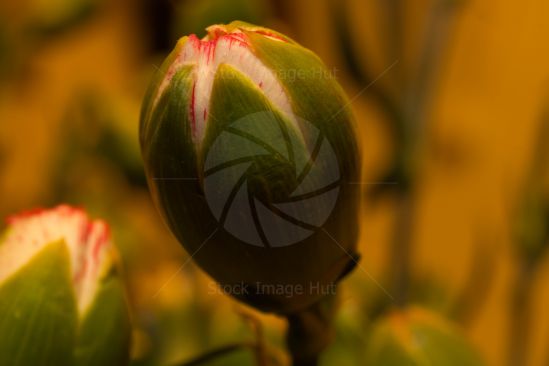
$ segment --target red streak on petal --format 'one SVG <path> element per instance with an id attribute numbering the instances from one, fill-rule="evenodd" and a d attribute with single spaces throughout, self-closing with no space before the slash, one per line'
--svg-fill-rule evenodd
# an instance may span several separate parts
<path id="1" fill-rule="evenodd" d="M 99 253 L 101 248 L 107 243 L 109 235 L 108 233 L 109 231 L 107 225 L 103 221 L 99 221 L 94 224 L 98 226 L 98 228 L 97 229 L 101 231 L 95 242 L 93 244 L 92 253 L 92 257 L 95 263 L 98 263 L 99 259 Z"/>
<path id="2" fill-rule="evenodd" d="M 83 225 L 80 237 L 80 243 L 81 245 L 85 245 L 91 232 L 93 228 L 93 224 L 91 221 L 87 220 L 83 223 Z"/>
<path id="3" fill-rule="evenodd" d="M 259 87 L 262 88 L 263 86 L 263 81 L 262 81 L 259 83 Z"/>
<path id="4" fill-rule="evenodd" d="M 204 55 L 206 59 L 206 63 L 210 63 L 213 59 L 215 54 L 215 50 L 217 43 L 218 38 L 211 40 L 201 40 L 196 37 L 196 35 L 191 35 L 190 38 L 193 46 L 198 53 Z"/>
<path id="5" fill-rule="evenodd" d="M 13 215 L 7 217 L 5 222 L 9 225 L 15 224 L 18 221 L 41 215 L 46 210 L 42 208 L 37 208 L 26 211 Z"/>
<path id="6" fill-rule="evenodd" d="M 190 112 L 191 116 L 191 131 L 194 136 L 196 129 L 196 125 L 195 106 L 195 99 L 196 80 L 195 80 L 193 84 L 191 100 Z"/>
<path id="7" fill-rule="evenodd" d="M 249 46 L 247 38 L 245 34 L 243 33 L 231 33 L 233 34 L 228 34 L 223 37 L 224 38 L 229 39 L 230 45 L 231 46 L 235 43 L 240 46 L 244 47 L 248 47 Z"/>
<path id="8" fill-rule="evenodd" d="M 83 209 L 79 207 L 75 207 L 69 206 L 65 204 L 62 204 L 52 209 L 36 208 L 21 212 L 14 215 L 8 216 L 6 219 L 6 223 L 9 225 L 13 224 L 19 221 L 42 215 L 42 214 L 53 211 L 60 215 L 68 216 L 74 214 L 81 214 L 86 215 Z"/>
<path id="9" fill-rule="evenodd" d="M 93 228 L 96 234 L 93 242 L 88 245 L 92 246 L 91 248 L 91 258 L 86 258 L 86 260 L 93 260 L 93 263 L 97 265 L 99 264 L 99 256 L 102 248 L 103 248 L 109 243 L 111 235 L 110 228 L 106 222 L 102 220 L 95 220 L 93 223 Z"/>
<path id="10" fill-rule="evenodd" d="M 88 262 L 86 258 L 85 258 L 81 265 L 81 266 L 78 271 L 74 276 L 74 282 L 77 283 L 83 278 L 87 268 L 88 264 Z"/>
<path id="11" fill-rule="evenodd" d="M 164 77 L 168 80 L 170 80 L 172 79 L 174 75 L 176 70 L 174 66 L 172 65 L 168 70 L 166 74 L 166 77 Z"/>
<path id="12" fill-rule="evenodd" d="M 192 34 L 189 36 L 189 40 L 193 46 L 193 47 L 197 52 L 200 48 L 201 42 L 196 35 Z"/>
<path id="13" fill-rule="evenodd" d="M 203 117 L 206 122 L 207 116 L 207 109 L 204 109 L 203 113 Z"/>
<path id="14" fill-rule="evenodd" d="M 216 49 L 217 41 L 209 41 L 208 44 L 207 53 L 207 57 L 208 63 L 212 62 L 214 58 Z"/>

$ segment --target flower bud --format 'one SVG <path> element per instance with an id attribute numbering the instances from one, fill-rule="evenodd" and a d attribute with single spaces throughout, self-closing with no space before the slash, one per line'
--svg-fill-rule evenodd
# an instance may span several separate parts
<path id="1" fill-rule="evenodd" d="M 369 365 L 390 366 L 411 365 L 479 366 L 483 364 L 479 356 L 459 333 L 452 324 L 439 316 L 420 308 L 412 308 L 405 310 L 397 310 L 387 315 L 375 324 L 366 351 L 364 364 Z"/>
<path id="2" fill-rule="evenodd" d="M 140 121 L 140 141 L 149 185 L 156 204 L 171 230 L 199 265 L 220 283 L 228 293 L 262 310 L 286 313 L 302 309 L 317 301 L 330 291 L 332 285 L 354 266 L 358 224 L 360 160 L 349 102 L 334 77 L 318 57 L 289 38 L 272 30 L 240 22 L 208 27 L 208 34 L 202 41 L 193 35 L 181 39 L 160 69 L 145 98 Z M 236 285 L 239 291 L 230 291 Z"/>
<path id="3" fill-rule="evenodd" d="M 107 225 L 102 221 L 90 221 L 84 211 L 66 206 L 25 213 L 10 218 L 8 228 L 0 240 L 0 349 L 0 364 L 13 366 L 42 365 L 110 365 L 115 366 L 128 364 L 130 327 L 128 309 L 122 284 L 116 270 L 114 253 Z"/>

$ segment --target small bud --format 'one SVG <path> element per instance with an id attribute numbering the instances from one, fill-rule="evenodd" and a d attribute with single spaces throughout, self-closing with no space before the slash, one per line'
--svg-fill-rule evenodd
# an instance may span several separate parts
<path id="1" fill-rule="evenodd" d="M 208 35 L 202 40 L 193 35 L 182 38 L 162 66 L 147 93 L 141 114 L 140 139 L 149 185 L 156 204 L 171 230 L 199 265 L 230 291 L 231 286 L 245 287 L 248 292 L 231 293 L 236 297 L 263 310 L 285 313 L 305 308 L 325 296 L 329 288 L 355 265 L 358 224 L 360 162 L 353 122 L 348 101 L 333 75 L 316 55 L 280 33 L 241 22 L 208 27 Z"/>
<path id="2" fill-rule="evenodd" d="M 411 308 L 406 310 L 396 310 L 382 318 L 375 324 L 366 350 L 364 364 L 368 365 L 391 366 L 411 365 L 479 366 L 484 364 L 476 351 L 470 346 L 456 328 L 449 322 L 437 315 L 421 308 Z"/>
<path id="3" fill-rule="evenodd" d="M 50 210 L 39 210 L 18 215 L 8 219 L 9 227 L 0 240 L 0 349 L 0 365 L 20 366 L 35 365 L 110 365 L 115 366 L 128 364 L 130 326 L 128 310 L 123 287 L 115 266 L 114 249 L 111 244 L 109 231 L 105 221 L 90 221 L 84 211 L 66 206 L 59 206 Z"/>

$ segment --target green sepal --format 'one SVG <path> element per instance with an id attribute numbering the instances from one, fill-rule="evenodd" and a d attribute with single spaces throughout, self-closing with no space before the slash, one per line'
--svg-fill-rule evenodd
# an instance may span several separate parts
<path id="1" fill-rule="evenodd" d="M 359 219 L 358 215 L 361 192 L 360 183 L 361 154 L 358 147 L 356 125 L 350 108 L 351 104 L 334 76 L 316 54 L 300 45 L 273 40 L 253 32 L 245 32 L 248 36 L 254 52 L 260 60 L 274 72 L 288 95 L 295 115 L 315 126 L 329 142 L 337 158 L 341 179 L 338 202 L 329 220 L 324 227 L 348 253 L 354 254 L 358 235 Z"/>
<path id="2" fill-rule="evenodd" d="M 191 123 L 189 119 L 193 85 L 195 81 L 193 66 L 184 66 L 175 74 L 166 90 L 160 98 L 151 116 L 151 128 L 139 131 L 143 142 L 142 152 L 151 194 L 157 206 L 162 208 L 161 213 L 177 238 L 188 238 L 188 232 L 194 233 L 195 229 L 187 229 L 184 223 L 197 221 L 201 223 L 211 221 L 211 217 L 208 208 L 204 206 L 203 195 L 198 194 L 198 165 L 195 145 L 192 139 Z M 207 230 L 213 231 L 211 225 Z"/>
<path id="3" fill-rule="evenodd" d="M 71 276 L 69 252 L 65 242 L 61 240 L 47 245 L 31 259 L 28 263 L 7 279 L 0 284 L 0 365 L 21 366 L 52 366 L 68 366 L 73 364 L 72 354 L 77 323 L 77 312 L 75 295 L 73 289 Z"/>
<path id="4" fill-rule="evenodd" d="M 157 99 L 160 87 L 168 71 L 179 55 L 188 40 L 187 36 L 183 37 L 177 42 L 176 46 L 163 62 L 160 68 L 156 72 L 145 94 L 140 113 L 140 123 L 139 130 L 140 128 L 141 145 L 143 146 L 144 139 L 148 134 L 149 123 L 153 112 L 159 101 Z M 163 94 L 169 89 L 167 87 Z"/>
<path id="5" fill-rule="evenodd" d="M 226 64 L 221 64 L 217 70 L 212 89 L 210 117 L 207 122 L 207 131 L 202 148 L 202 154 L 222 155 L 228 164 L 237 165 L 240 160 L 234 157 L 243 157 L 253 164 L 253 169 L 247 169 L 246 182 L 250 195 L 260 199 L 264 202 L 277 202 L 277 197 L 284 198 L 291 194 L 300 184 L 303 191 L 310 192 L 321 186 L 314 181 L 300 182 L 298 174 L 303 170 L 310 159 L 310 154 L 305 140 L 297 123 L 292 122 L 268 100 L 261 90 L 246 76 L 234 68 Z M 236 174 L 236 177 L 226 176 L 222 181 L 236 184 L 240 174 L 234 169 L 223 169 L 220 174 Z M 211 147 L 216 143 L 223 143 L 222 152 L 211 151 Z M 229 141 L 218 138 L 224 132 L 233 136 Z M 205 166 L 206 174 L 209 166 Z"/>
<path id="6" fill-rule="evenodd" d="M 119 277 L 115 276 L 108 276 L 99 286 L 95 299 L 84 315 L 78 334 L 77 344 L 75 350 L 75 366 L 123 366 L 129 364 L 129 352 L 131 329 L 128 306 L 123 285 Z"/>
<path id="7" fill-rule="evenodd" d="M 142 148 L 143 157 L 145 161 L 145 166 L 150 169 L 146 172 L 155 177 L 168 177 L 195 176 L 196 172 L 195 148 L 192 138 L 192 131 L 189 119 L 193 85 L 194 83 L 193 66 L 184 66 L 176 72 L 168 86 L 151 112 L 150 120 L 152 120 L 150 128 L 141 129 L 140 134 L 142 140 L 146 142 Z"/>
<path id="8" fill-rule="evenodd" d="M 284 40 L 289 43 L 294 44 L 298 44 L 294 40 L 287 36 L 281 33 L 275 31 L 271 29 L 259 26 L 254 25 L 247 22 L 237 20 L 230 23 L 226 25 L 213 25 L 207 28 L 208 32 L 212 32 L 217 28 L 222 28 L 225 32 L 230 33 L 239 30 L 245 32 L 253 32 L 264 35 L 270 35 Z"/>
<path id="9" fill-rule="evenodd" d="M 253 32 L 245 32 L 248 36 L 254 52 L 262 62 L 274 71 L 289 97 L 294 113 L 299 117 L 313 124 L 328 138 L 338 157 L 344 178 L 351 180 L 358 179 L 357 175 L 360 165 L 354 121 L 350 107 L 350 103 L 337 81 L 335 76 L 313 52 L 297 44 L 289 43 L 273 40 Z"/>
<path id="10" fill-rule="evenodd" d="M 225 129 L 235 127 L 235 123 L 242 122 L 248 135 L 255 137 L 256 142 L 263 146 L 267 150 L 272 149 L 272 146 L 299 145 L 302 151 L 293 151 L 296 149 L 289 149 L 292 154 L 291 159 L 304 159 L 294 156 L 300 153 L 305 155 L 305 144 L 298 127 L 291 122 L 270 102 L 259 88 L 245 75 L 227 64 L 221 64 L 217 70 L 214 80 L 210 102 L 210 112 L 206 127 L 206 133 L 201 151 L 206 154 L 211 145 Z M 227 146 L 226 149 L 243 149 L 239 146 Z M 233 134 L 239 132 L 232 130 Z"/>
<path id="11" fill-rule="evenodd" d="M 355 121 L 352 115 L 351 104 L 335 77 L 317 55 L 300 45 L 273 40 L 256 33 L 246 31 L 253 51 L 260 60 L 275 73 L 290 99 L 294 113 L 298 118 L 307 121 L 316 127 L 322 136 L 328 140 L 336 156 L 340 172 L 341 182 L 337 205 L 324 227 L 345 251 L 354 256 L 358 236 L 359 218 L 359 205 L 361 193 L 360 182 L 361 157 L 358 145 Z"/>

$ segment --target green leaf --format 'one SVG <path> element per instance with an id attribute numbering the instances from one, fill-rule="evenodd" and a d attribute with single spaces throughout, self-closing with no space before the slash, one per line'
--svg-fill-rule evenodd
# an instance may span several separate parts
<path id="1" fill-rule="evenodd" d="M 95 299 L 85 315 L 79 331 L 75 354 L 75 366 L 120 366 L 127 365 L 129 361 L 129 349 L 131 330 L 128 307 L 124 293 L 124 288 L 119 278 L 112 276 L 101 284 Z"/>
<path id="2" fill-rule="evenodd" d="M 72 365 L 72 353 L 74 341 L 77 317 L 76 301 L 72 286 L 69 253 L 65 243 L 61 240 L 47 245 L 24 266 L 0 285 L 0 365 L 19 366 L 49 366 L 53 365 L 58 366 Z"/>
<path id="3" fill-rule="evenodd" d="M 375 327 L 366 350 L 365 364 L 383 366 L 431 366 L 435 365 L 456 366 L 466 365 L 471 366 L 479 366 L 484 365 L 477 352 L 473 348 L 451 323 L 433 314 L 423 310 L 413 308 L 402 313 L 395 312 L 379 321 Z"/>

